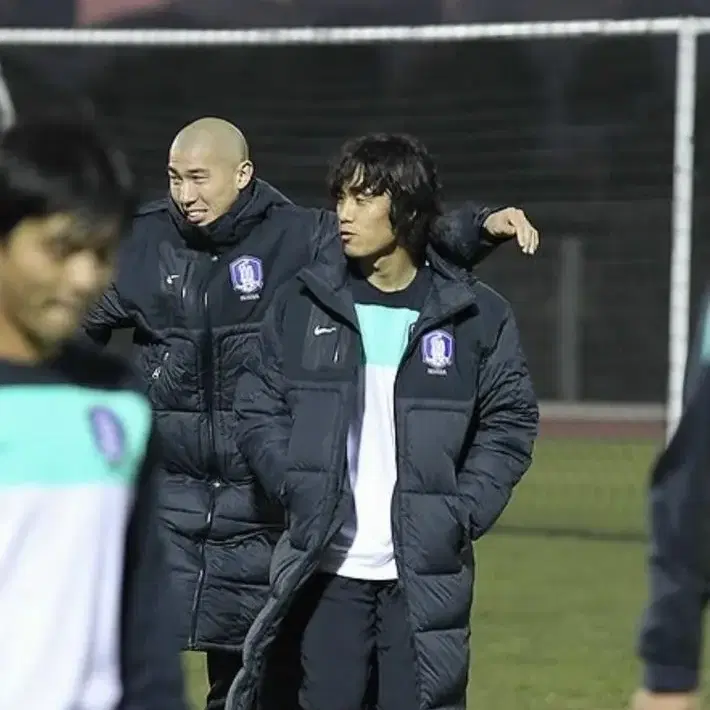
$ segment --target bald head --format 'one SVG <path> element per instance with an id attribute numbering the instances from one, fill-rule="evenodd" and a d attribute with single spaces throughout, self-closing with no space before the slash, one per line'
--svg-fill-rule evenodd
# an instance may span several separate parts
<path id="1" fill-rule="evenodd" d="M 170 153 L 197 151 L 205 154 L 218 156 L 223 160 L 237 164 L 249 159 L 249 150 L 245 136 L 236 126 L 223 119 L 211 117 L 205 117 L 192 122 L 179 131 L 172 144 Z"/>
<path id="2" fill-rule="evenodd" d="M 222 119 L 206 116 L 186 126 L 177 134 L 170 148 L 168 169 L 171 195 L 190 223 L 205 226 L 229 211 L 242 190 L 249 184 L 253 174 L 253 166 L 249 159 L 249 149 L 244 135 L 236 126 Z"/>

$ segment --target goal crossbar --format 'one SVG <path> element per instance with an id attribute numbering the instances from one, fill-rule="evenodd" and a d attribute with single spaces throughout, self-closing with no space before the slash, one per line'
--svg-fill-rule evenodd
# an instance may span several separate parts
<path id="1" fill-rule="evenodd" d="M 667 35 L 690 31 L 697 34 L 710 33 L 710 18 L 658 18 L 623 20 L 601 20 L 476 24 L 454 24 L 410 26 L 269 28 L 221 30 L 201 29 L 119 29 L 59 28 L 0 28 L 0 45 L 50 45 L 95 46 L 99 45 L 122 46 L 140 45 L 145 46 L 246 45 L 339 44 L 399 42 L 439 42 L 544 38 L 560 38 L 592 36 Z"/>
<path id="2" fill-rule="evenodd" d="M 710 34 L 710 18 L 676 17 L 623 20 L 608 20 L 407 26 L 265 28 L 221 30 L 198 29 L 13 28 L 0 28 L 0 46 L 142 47 L 259 46 L 461 42 L 475 40 L 541 39 L 624 36 L 675 36 L 677 41 L 671 253 L 670 265 L 669 366 L 667 389 L 667 434 L 673 433 L 682 412 L 685 365 L 688 351 L 692 238 L 695 110 L 696 98 L 697 43 L 699 35 Z M 0 89 L 7 89 L 0 74 Z"/>

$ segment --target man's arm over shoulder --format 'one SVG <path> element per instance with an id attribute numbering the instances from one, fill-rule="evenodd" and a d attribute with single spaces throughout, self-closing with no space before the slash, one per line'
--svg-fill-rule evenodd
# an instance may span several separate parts
<path id="1" fill-rule="evenodd" d="M 284 285 L 276 295 L 265 315 L 254 351 L 238 371 L 234 405 L 239 424 L 240 447 L 251 467 L 258 477 L 264 488 L 276 501 L 281 499 L 291 428 L 291 415 L 287 400 L 288 385 L 283 370 L 283 327 L 286 305 L 294 287 L 292 282 Z"/>
<path id="2" fill-rule="evenodd" d="M 184 685 L 179 648 L 173 630 L 176 608 L 173 603 L 169 574 L 162 541 L 159 536 L 158 520 L 157 466 L 161 449 L 153 431 L 150 437 L 136 489 L 135 503 L 126 538 L 126 572 L 124 578 L 122 646 L 121 650 L 124 690 L 121 710 L 154 710 L 158 708 L 184 709 Z"/>
<path id="3" fill-rule="evenodd" d="M 449 211 L 437 220 L 432 246 L 448 261 L 463 268 L 470 269 L 487 257 L 496 247 L 507 240 L 515 238 L 525 254 L 534 254 L 539 244 L 539 233 L 530 223 L 522 210 L 510 207 L 502 208 L 489 208 L 473 202 L 466 202 L 459 208 Z M 311 257 L 312 261 L 327 259 L 341 251 L 338 221 L 334 212 L 320 209 L 309 210 L 312 220 L 308 229 L 311 240 Z"/>
<path id="4" fill-rule="evenodd" d="M 512 310 L 498 295 L 481 285 L 483 290 L 480 317 L 489 321 L 484 328 L 496 327 L 491 343 L 483 352 L 478 374 L 478 400 L 473 426 L 472 443 L 460 476 L 460 492 L 464 500 L 471 537 L 476 540 L 491 527 L 502 513 L 512 494 L 512 490 L 530 466 L 534 442 L 537 436 L 539 416 L 537 402 Z"/>
<path id="5" fill-rule="evenodd" d="M 433 246 L 447 259 L 458 265 L 470 267 L 484 259 L 502 241 L 491 238 L 485 231 L 484 224 L 488 217 L 496 211 L 472 202 L 466 202 L 461 207 L 448 212 L 437 220 Z M 312 261 L 321 260 L 328 257 L 334 247 L 339 251 L 343 250 L 339 238 L 339 228 L 337 215 L 333 211 L 322 209 L 307 209 L 311 220 L 310 228 Z"/>
<path id="6" fill-rule="evenodd" d="M 497 246 L 505 241 L 515 238 L 524 254 L 533 254 L 537 249 L 539 242 L 539 235 L 522 210 L 510 207 L 499 207 L 493 208 L 482 206 L 474 202 L 466 202 L 459 208 L 449 211 L 438 220 L 434 234 L 433 247 L 448 260 L 461 267 L 470 269 L 487 257 Z"/>
<path id="7" fill-rule="evenodd" d="M 645 666 L 644 686 L 649 690 L 662 693 L 694 691 L 698 686 L 702 644 L 702 617 L 707 598 L 710 573 L 710 429 L 710 367 L 706 366 L 697 372 L 691 395 L 678 428 L 670 444 L 658 460 L 653 471 L 650 495 L 651 547 L 649 566 L 649 600 L 640 637 L 639 652 Z"/>
<path id="8" fill-rule="evenodd" d="M 493 210 L 473 202 L 466 202 L 461 207 L 448 211 L 437 220 L 432 246 L 443 256 L 454 263 L 465 268 L 470 268 L 484 259 L 500 244 L 502 240 L 494 240 L 488 237 L 484 229 L 484 223 Z"/>

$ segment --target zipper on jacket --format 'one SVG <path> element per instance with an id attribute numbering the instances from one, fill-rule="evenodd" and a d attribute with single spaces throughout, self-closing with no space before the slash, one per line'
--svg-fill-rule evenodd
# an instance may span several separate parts
<path id="1" fill-rule="evenodd" d="M 399 471 L 404 468 L 400 464 L 401 453 L 400 442 L 400 428 L 398 418 L 397 396 L 399 379 L 403 368 L 409 361 L 417 343 L 424 332 L 436 327 L 450 318 L 452 313 L 446 312 L 441 314 L 435 319 L 419 320 L 412 325 L 409 338 L 396 373 L 393 388 L 393 412 L 395 439 L 396 463 L 397 467 L 395 484 L 393 491 L 390 511 L 392 531 L 393 548 L 398 575 L 399 586 L 404 604 L 407 610 L 407 618 L 410 619 L 410 606 L 404 571 L 404 555 L 397 515 L 399 506 L 400 492 Z M 422 697 L 422 685 L 419 670 L 417 663 L 415 675 L 418 697 Z M 410 622 L 410 642 L 412 646 L 413 658 L 417 657 L 413 626 Z"/>
<path id="2" fill-rule="evenodd" d="M 160 364 L 155 367 L 152 372 L 150 377 L 153 382 L 157 381 L 160 377 L 162 373 L 163 367 L 166 362 L 169 358 L 170 352 L 166 351 L 163 355 L 160 360 Z"/>
<path id="3" fill-rule="evenodd" d="M 202 368 L 201 383 L 206 407 L 208 434 L 208 451 L 205 460 L 205 475 L 210 484 L 210 501 L 205 522 L 206 528 L 205 536 L 200 543 L 200 566 L 191 609 L 191 623 L 188 644 L 190 648 L 194 647 L 196 642 L 197 622 L 197 613 L 204 584 L 205 570 L 205 550 L 206 540 L 213 522 L 215 503 L 215 489 L 221 485 L 218 480 L 210 481 L 210 474 L 217 471 L 216 463 L 213 401 L 214 391 L 214 359 L 211 322 L 209 310 L 209 289 L 214 276 L 222 265 L 222 260 L 213 254 L 211 267 L 207 277 L 203 283 L 201 298 L 203 322 L 202 336 L 200 342 L 200 358 L 202 362 Z"/>
<path id="4" fill-rule="evenodd" d="M 397 414 L 397 396 L 398 382 L 402 367 L 408 359 L 411 343 L 411 339 L 396 373 L 393 389 L 393 412 L 395 439 L 396 463 L 397 467 L 395 483 L 393 490 L 390 513 L 391 519 L 393 548 L 398 576 L 399 587 L 406 610 L 409 623 L 409 640 L 412 650 L 412 657 L 415 661 L 414 675 L 416 682 L 418 698 L 422 698 L 422 686 L 417 659 L 417 655 L 413 627 L 411 620 L 411 611 L 404 572 L 404 555 L 403 546 L 400 540 L 400 528 L 397 515 L 399 506 L 400 494 L 399 476 L 400 464 L 400 443 L 399 424 Z"/>

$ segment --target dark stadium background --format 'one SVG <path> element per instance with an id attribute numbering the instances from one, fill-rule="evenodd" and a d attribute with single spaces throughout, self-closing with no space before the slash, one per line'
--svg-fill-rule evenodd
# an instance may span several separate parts
<path id="1" fill-rule="evenodd" d="M 324 205 L 323 176 L 327 159 L 346 135 L 376 129 L 412 131 L 426 142 L 439 161 L 447 199 L 453 204 L 466 198 L 521 204 L 544 233 L 545 244 L 533 267 L 511 253 L 491 259 L 481 272 L 515 304 L 541 397 L 610 401 L 661 402 L 666 397 L 668 278 L 674 79 L 674 40 L 653 37 L 403 45 L 163 49 L 2 48 L 0 60 L 21 114 L 43 111 L 54 100 L 90 103 L 104 116 L 131 157 L 146 197 L 163 192 L 165 150 L 180 125 L 200 115 L 216 114 L 238 122 L 250 139 L 259 174 L 303 204 Z M 572 19 L 571 2 L 513 2 L 444 2 L 287 0 L 172 2 L 149 0 L 20 1 L 0 5 L 0 16 L 6 25 L 70 26 L 90 22 L 116 27 L 195 27 L 272 25 Z M 561 379 L 562 361 L 575 356 L 554 346 L 559 340 L 560 241 L 575 237 L 582 248 L 577 382 L 565 390 Z M 710 179 L 710 144 L 703 129 L 710 107 L 710 36 L 700 41 L 695 265 L 708 261 L 707 214 L 702 197 Z M 700 12 L 702 2 L 588 2 L 581 16 L 625 16 Z M 699 265 L 693 287 L 695 294 L 702 285 Z"/>

